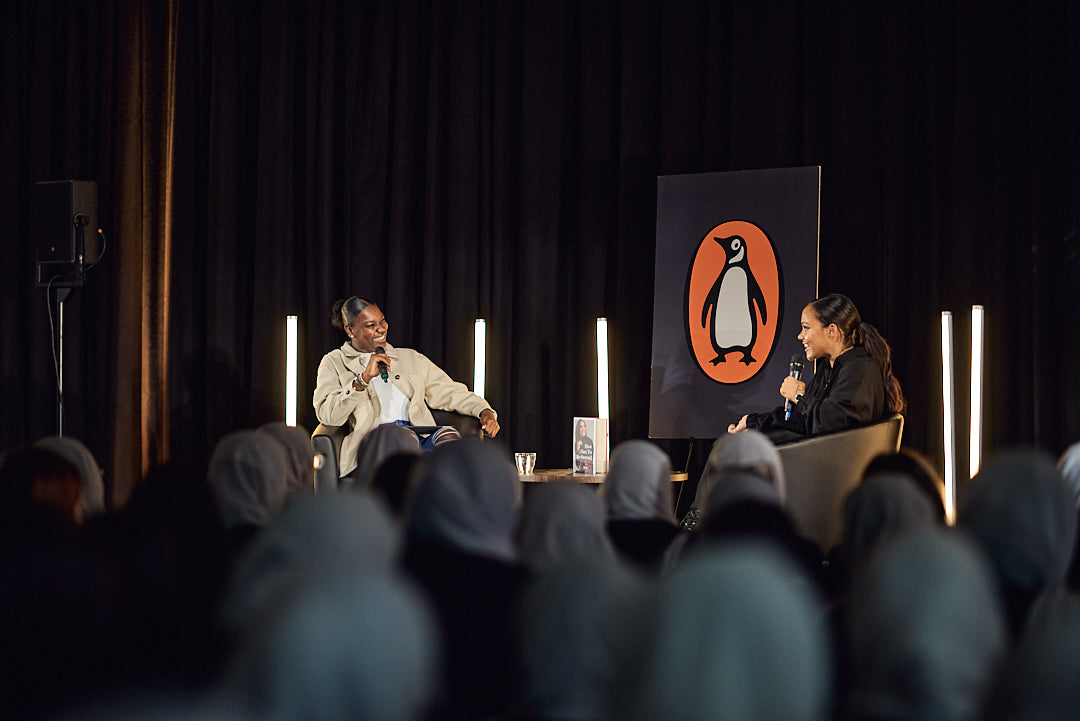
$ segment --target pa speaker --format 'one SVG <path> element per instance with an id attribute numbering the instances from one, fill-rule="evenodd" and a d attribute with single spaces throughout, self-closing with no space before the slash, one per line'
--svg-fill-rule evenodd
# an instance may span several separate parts
<path id="1" fill-rule="evenodd" d="M 32 236 L 36 249 L 38 285 L 46 285 L 51 281 L 54 286 L 82 285 L 83 268 L 93 265 L 100 258 L 101 248 L 97 231 L 97 182 L 68 180 L 35 183 L 31 194 L 32 216 Z"/>

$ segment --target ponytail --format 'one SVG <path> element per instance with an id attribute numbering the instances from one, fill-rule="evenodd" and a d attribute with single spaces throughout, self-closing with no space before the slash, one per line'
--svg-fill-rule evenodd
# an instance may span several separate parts
<path id="1" fill-rule="evenodd" d="M 906 409 L 906 403 L 898 380 L 894 375 L 892 369 L 890 346 L 873 325 L 860 321 L 859 325 L 853 330 L 852 339 L 854 344 L 862 344 L 870 357 L 878 366 L 881 370 L 885 385 L 886 401 L 887 410 L 891 413 L 903 413 Z"/>

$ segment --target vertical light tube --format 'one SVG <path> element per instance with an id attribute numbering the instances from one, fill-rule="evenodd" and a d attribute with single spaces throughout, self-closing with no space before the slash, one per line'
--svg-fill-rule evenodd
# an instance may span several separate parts
<path id="1" fill-rule="evenodd" d="M 486 363 L 486 321 L 483 319 L 476 319 L 474 326 L 474 377 L 473 392 L 480 397 L 484 397 L 485 391 Z"/>
<path id="2" fill-rule="evenodd" d="M 596 322 L 597 354 L 597 381 L 598 403 L 598 417 L 603 418 L 609 418 L 608 358 L 608 331 L 606 318 L 600 316 Z"/>
<path id="3" fill-rule="evenodd" d="M 983 339 L 984 309 L 982 305 L 973 305 L 971 312 L 971 369 L 970 414 L 971 418 L 969 448 L 969 478 L 973 478 L 978 473 L 981 463 L 982 415 L 983 367 Z"/>
<path id="4" fill-rule="evenodd" d="M 955 453 L 955 431 L 953 371 L 953 319 L 950 311 L 942 311 L 941 316 L 942 380 L 943 408 L 943 427 L 945 474 L 945 506 L 947 522 L 951 525 L 955 520 L 956 482 Z"/>
<path id="5" fill-rule="evenodd" d="M 286 343 L 287 347 L 285 401 L 286 405 L 285 414 L 285 421 L 288 426 L 296 426 L 297 406 L 297 330 L 298 316 L 289 314 L 286 319 Z"/>

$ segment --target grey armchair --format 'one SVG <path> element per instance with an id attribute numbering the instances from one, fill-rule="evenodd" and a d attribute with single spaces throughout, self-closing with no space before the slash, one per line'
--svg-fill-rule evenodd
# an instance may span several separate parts
<path id="1" fill-rule="evenodd" d="M 843 531 L 843 505 L 848 494 L 857 486 L 868 463 L 879 454 L 897 452 L 900 447 L 904 423 L 903 415 L 896 414 L 877 423 L 821 436 L 816 436 L 777 446 L 785 471 L 787 494 L 785 505 L 799 531 L 803 536 L 816 541 L 826 553 L 841 540 Z"/>

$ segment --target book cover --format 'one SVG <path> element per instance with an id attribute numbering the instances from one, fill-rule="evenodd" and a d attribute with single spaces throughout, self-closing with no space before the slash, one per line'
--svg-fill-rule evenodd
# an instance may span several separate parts
<path id="1" fill-rule="evenodd" d="M 572 464 L 574 473 L 587 474 L 605 474 L 608 469 L 608 449 L 609 445 L 608 426 L 608 419 L 592 417 L 574 417 L 573 422 Z"/>

